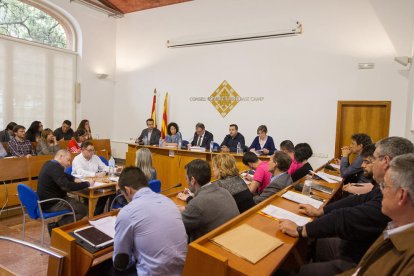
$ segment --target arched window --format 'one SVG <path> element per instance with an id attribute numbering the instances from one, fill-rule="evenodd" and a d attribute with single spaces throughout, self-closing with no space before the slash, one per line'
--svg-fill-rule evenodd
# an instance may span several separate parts
<path id="1" fill-rule="evenodd" d="M 0 0 L 0 115 L 0 128 L 3 129 L 8 122 L 12 121 L 28 127 L 32 121 L 38 120 L 42 122 L 45 127 L 53 129 L 59 127 L 64 119 L 73 120 L 75 115 L 75 103 L 74 99 L 77 70 L 77 56 L 73 29 L 68 20 L 52 8 L 38 1 L 26 0 L 22 1 L 14 0 Z"/>
<path id="2" fill-rule="evenodd" d="M 59 48 L 73 50 L 73 40 L 72 29 L 64 19 L 55 12 L 44 7 L 35 2 L 30 1 L 6 0 L 0 0 L 0 34 L 9 36 L 21 39 L 40 43 Z"/>

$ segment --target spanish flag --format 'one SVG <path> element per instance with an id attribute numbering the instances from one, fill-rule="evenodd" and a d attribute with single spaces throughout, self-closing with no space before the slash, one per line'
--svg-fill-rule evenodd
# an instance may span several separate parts
<path id="1" fill-rule="evenodd" d="M 156 111 L 156 94 L 157 92 L 155 88 L 154 90 L 153 101 L 152 106 L 151 117 L 154 121 L 154 127 L 157 128 Z"/>
<path id="2" fill-rule="evenodd" d="M 161 136 L 164 140 L 167 133 L 167 128 L 168 122 L 167 117 L 168 99 L 168 91 L 165 96 L 164 105 L 163 115 L 162 119 L 161 132 Z"/>

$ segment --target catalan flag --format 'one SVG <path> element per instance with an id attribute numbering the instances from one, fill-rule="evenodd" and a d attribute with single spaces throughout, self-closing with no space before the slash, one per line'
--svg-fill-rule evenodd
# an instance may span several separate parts
<path id="1" fill-rule="evenodd" d="M 154 127 L 157 128 L 156 111 L 156 94 L 157 92 L 155 88 L 154 90 L 153 101 L 152 106 L 151 117 L 154 121 Z"/>
<path id="2" fill-rule="evenodd" d="M 162 119 L 161 132 L 161 136 L 164 140 L 167 133 L 167 128 L 168 122 L 167 118 L 168 100 L 168 91 L 165 96 L 164 105 L 163 115 Z"/>

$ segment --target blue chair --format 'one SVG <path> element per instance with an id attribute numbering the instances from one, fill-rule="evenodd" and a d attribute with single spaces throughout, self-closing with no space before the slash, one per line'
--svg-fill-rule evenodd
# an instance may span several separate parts
<path id="1" fill-rule="evenodd" d="M 32 219 L 36 220 L 40 218 L 42 222 L 42 231 L 41 246 L 43 246 L 44 240 L 44 227 L 45 221 L 54 220 L 59 217 L 66 215 L 73 215 L 74 222 L 76 222 L 75 212 L 72 206 L 66 201 L 62 199 L 58 198 L 53 198 L 40 201 L 38 196 L 36 192 L 26 185 L 22 184 L 18 184 L 17 188 L 19 200 L 20 200 L 23 214 L 23 225 L 22 223 L 23 231 L 23 240 L 25 237 L 25 228 L 26 214 Z M 41 203 L 49 202 L 52 201 L 61 201 L 65 202 L 68 206 L 68 210 L 64 210 L 55 212 L 45 212 L 42 210 Z"/>
<path id="2" fill-rule="evenodd" d="M 108 166 L 109 165 L 108 161 L 105 157 L 101 156 L 98 155 L 98 156 L 105 165 Z"/>
<path id="3" fill-rule="evenodd" d="M 220 150 L 220 145 L 218 143 L 214 142 L 213 144 L 213 148 L 212 151 L 217 152 L 221 151 Z"/>
<path id="4" fill-rule="evenodd" d="M 161 181 L 159 180 L 150 180 L 148 184 L 149 187 L 152 191 L 156 193 L 160 193 L 161 191 Z"/>
<path id="5" fill-rule="evenodd" d="M 189 143 L 190 142 L 186 140 L 182 140 L 182 144 L 181 144 L 183 148 L 187 148 Z"/>
<path id="6" fill-rule="evenodd" d="M 67 167 L 64 171 L 65 173 L 71 175 L 72 173 L 72 166 Z"/>

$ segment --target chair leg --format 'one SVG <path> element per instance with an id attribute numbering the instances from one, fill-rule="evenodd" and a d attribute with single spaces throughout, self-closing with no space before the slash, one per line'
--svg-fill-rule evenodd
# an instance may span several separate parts
<path id="1" fill-rule="evenodd" d="M 25 240 L 25 218 L 26 216 L 24 212 L 23 215 L 23 219 L 22 228 L 23 236 L 23 240 Z"/>
<path id="2" fill-rule="evenodd" d="M 44 240 L 44 228 L 45 228 L 44 224 L 44 220 L 42 217 L 42 232 L 41 241 L 41 245 L 43 248 Z"/>

